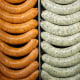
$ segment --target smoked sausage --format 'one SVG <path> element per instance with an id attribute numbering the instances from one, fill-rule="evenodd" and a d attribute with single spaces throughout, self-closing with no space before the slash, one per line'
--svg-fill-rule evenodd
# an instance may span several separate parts
<path id="1" fill-rule="evenodd" d="M 24 56 L 28 54 L 34 49 L 36 48 L 38 44 L 38 40 L 37 39 L 33 39 L 28 42 L 30 43 L 28 43 L 24 46 L 19 48 L 15 48 L 11 46 L 10 46 L 2 41 L 0 41 L 0 50 L 7 55 L 15 57 L 19 57 Z"/>

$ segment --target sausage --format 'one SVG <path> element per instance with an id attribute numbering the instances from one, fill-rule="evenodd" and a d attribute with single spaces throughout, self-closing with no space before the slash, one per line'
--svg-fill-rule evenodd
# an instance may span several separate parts
<path id="1" fill-rule="evenodd" d="M 8 2 L 13 4 L 14 2 L 14 4 L 17 3 L 21 3 L 25 1 L 26 0 L 5 0 Z"/>
<path id="2" fill-rule="evenodd" d="M 9 33 L 17 34 L 24 33 L 33 29 L 37 27 L 38 26 L 38 22 L 34 19 L 31 20 L 27 22 L 20 24 L 12 24 L 0 19 L 0 29 L 1 29 Z"/>
<path id="3" fill-rule="evenodd" d="M 12 14 L 7 12 L 0 8 L 0 18 L 8 22 L 13 23 L 21 23 L 26 22 L 36 17 L 38 13 L 38 9 L 36 8 L 32 8 L 24 13 L 20 14 Z"/>
<path id="4" fill-rule="evenodd" d="M 77 0 L 50 0 L 52 1 L 59 4 L 69 4 L 75 2 Z"/>
<path id="5" fill-rule="evenodd" d="M 48 74 L 46 71 L 42 70 L 41 74 L 42 80 L 79 80 L 80 78 L 80 74 L 78 74 L 72 77 L 66 78 L 57 78 Z"/>
<path id="6" fill-rule="evenodd" d="M 28 77 L 30 75 L 36 70 L 37 70 L 37 69 L 39 65 L 40 64 L 36 61 L 35 61 L 28 66 L 23 69 L 19 70 L 13 70 L 8 68 L 0 63 L 0 72 L 5 75 L 5 76 L 10 78 L 17 79 Z"/>
<path id="7" fill-rule="evenodd" d="M 70 67 L 76 65 L 80 63 L 80 53 L 76 53 L 76 54 L 70 57 L 64 58 L 56 58 L 51 56 L 47 54 L 45 54 L 42 56 L 42 60 L 46 63 L 52 66 L 59 67 L 63 68 L 61 67 L 65 68 L 63 67 Z"/>
<path id="8" fill-rule="evenodd" d="M 59 26 L 51 23 L 47 21 L 42 21 L 41 24 L 41 28 L 47 32 L 48 32 L 54 35 L 61 36 L 68 36 L 78 33 L 80 30 L 80 22 L 76 23 L 72 25 L 66 26 Z"/>
<path id="9" fill-rule="evenodd" d="M 44 19 L 52 23 L 60 25 L 70 25 L 76 23 L 80 21 L 80 11 L 73 14 L 64 16 L 60 15 L 58 15 L 47 10 L 43 11 L 41 15 L 43 19 Z"/>
<path id="10" fill-rule="evenodd" d="M 12 13 L 21 13 L 25 12 L 30 9 L 34 7 L 36 5 L 37 1 L 38 0 L 25 0 L 25 2 L 21 4 L 17 5 L 10 4 L 4 0 L 0 0 L 0 7 L 6 11 Z M 11 1 L 12 1 L 13 0 L 11 0 Z M 16 1 L 17 1 L 18 0 L 16 0 Z M 4 6 L 5 6 L 5 7 L 4 8 Z"/>
<path id="11" fill-rule="evenodd" d="M 39 71 L 37 70 L 34 72 L 29 76 L 23 79 L 11 79 L 6 77 L 1 74 L 0 75 L 0 79 L 3 80 L 34 80 L 32 79 L 36 80 L 39 74 Z"/>
<path id="12" fill-rule="evenodd" d="M 37 29 L 33 29 L 23 34 L 19 35 L 12 35 L 5 32 L 1 30 L 0 31 L 0 39 L 5 42 L 13 45 L 18 45 L 23 44 L 28 42 L 32 39 L 36 38 L 38 34 L 38 30 Z"/>
<path id="13" fill-rule="evenodd" d="M 46 32 L 42 32 L 41 35 L 42 39 L 54 45 L 61 46 L 69 46 L 77 44 L 79 41 L 80 43 L 80 33 L 77 33 L 71 36 L 63 37 L 58 36 L 50 34 L 51 33 Z"/>
<path id="14" fill-rule="evenodd" d="M 38 49 L 37 48 L 35 49 L 27 56 L 21 59 L 17 60 L 15 60 L 5 55 L 1 52 L 0 53 L 0 62 L 4 64 L 5 66 L 16 69 L 23 68 L 27 66 L 31 63 L 37 59 L 38 55 Z"/>
<path id="15" fill-rule="evenodd" d="M 60 58 L 64 58 L 69 57 L 74 55 L 80 51 L 80 43 L 76 44 L 76 45 L 65 48 L 57 48 L 49 44 L 48 42 L 44 41 L 42 42 L 41 43 L 41 47 L 43 50 L 45 52 L 50 55 L 54 57 Z"/>
<path id="16" fill-rule="evenodd" d="M 10 46 L 7 44 L 1 41 L 0 42 L 0 50 L 7 55 L 15 57 L 19 57 L 24 56 L 28 54 L 34 49 L 36 48 L 38 44 L 38 40 L 37 39 L 33 39 L 28 42 L 30 43 L 28 43 L 22 47 L 18 48 L 13 48 L 15 47 Z"/>
<path id="17" fill-rule="evenodd" d="M 47 72 L 51 75 L 53 76 L 63 78 L 61 77 L 65 78 L 73 76 L 79 73 L 80 71 L 80 64 L 77 65 L 72 67 L 66 68 L 61 68 L 53 67 L 46 63 L 45 62 L 42 66 L 42 69 Z"/>
<path id="18" fill-rule="evenodd" d="M 50 1 L 51 0 L 41 0 L 41 2 L 44 8 L 56 14 L 58 14 L 65 15 L 66 13 L 66 15 L 74 13 L 80 10 L 80 0 L 76 0 L 74 3 L 66 5 L 60 5 Z"/>

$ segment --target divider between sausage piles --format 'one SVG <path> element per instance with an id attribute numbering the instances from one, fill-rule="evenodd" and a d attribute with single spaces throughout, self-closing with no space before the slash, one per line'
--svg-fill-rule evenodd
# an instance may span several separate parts
<path id="1" fill-rule="evenodd" d="M 36 5 L 37 5 L 37 0 L 6 0 L 0 0 L 0 55 L 1 53 L 0 58 L 0 80 L 37 80 L 37 79 L 39 75 L 39 69 L 38 71 L 39 64 L 37 60 L 38 60 L 38 37 L 37 39 L 38 35 L 38 30 L 37 28 L 38 24 L 37 17 L 38 13 L 38 9 Z"/>
<path id="2" fill-rule="evenodd" d="M 49 0 L 41 0 L 42 7 L 41 8 L 41 38 L 42 38 L 41 41 L 42 41 L 41 44 L 42 65 L 42 69 L 41 76 L 42 80 L 80 80 L 80 49 L 80 18 L 80 0 Z"/>

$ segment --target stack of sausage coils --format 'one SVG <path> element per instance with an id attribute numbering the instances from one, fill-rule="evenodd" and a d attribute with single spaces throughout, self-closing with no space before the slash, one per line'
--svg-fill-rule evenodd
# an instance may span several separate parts
<path id="1" fill-rule="evenodd" d="M 38 9 L 36 8 L 32 8 L 37 4 L 37 0 L 0 0 L 0 80 L 37 80 L 39 73 L 38 69 L 39 63 L 37 62 L 38 54 L 38 50 L 37 46 L 38 44 L 38 40 L 36 39 L 38 35 L 38 29 L 37 31 L 38 22 L 35 18 L 36 18 L 38 14 Z"/>
<path id="2" fill-rule="evenodd" d="M 43 10 L 41 16 L 43 18 L 41 22 L 41 28 L 45 31 L 41 32 L 41 37 L 43 41 L 41 43 L 41 47 L 44 53 L 42 53 L 43 55 L 42 54 L 42 59 L 44 63 L 42 65 L 42 70 L 41 74 L 42 80 L 80 80 L 80 51 L 79 53 L 80 49 L 80 0 L 41 0 L 41 2 L 42 6 L 47 10 Z"/>

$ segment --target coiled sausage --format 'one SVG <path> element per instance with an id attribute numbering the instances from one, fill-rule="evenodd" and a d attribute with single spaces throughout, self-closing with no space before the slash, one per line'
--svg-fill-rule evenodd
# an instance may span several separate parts
<path id="1" fill-rule="evenodd" d="M 27 0 L 23 3 L 19 5 L 15 5 L 7 3 L 5 0 L 0 0 L 0 7 L 8 12 L 13 13 L 22 13 L 34 7 L 37 2 L 37 0 Z M 13 0 L 9 0 L 11 1 Z M 17 1 L 18 0 L 16 0 L 16 1 Z"/>
<path id="2" fill-rule="evenodd" d="M 20 48 L 16 48 L 12 47 L 5 43 L 1 41 L 0 42 L 0 50 L 7 55 L 15 57 L 19 57 L 24 56 L 28 54 L 34 49 L 36 48 L 38 44 L 38 40 L 37 39 L 33 39 L 29 41 L 29 43 L 24 46 Z"/>
<path id="3" fill-rule="evenodd" d="M 33 29 L 37 27 L 38 26 L 38 22 L 34 19 L 31 20 L 27 22 L 20 24 L 12 24 L 0 19 L 0 28 L 5 31 L 9 33 L 17 34 L 22 33 L 24 33 Z"/>
<path id="4" fill-rule="evenodd" d="M 19 70 L 13 70 L 8 68 L 0 63 L 0 72 L 4 74 L 6 76 L 10 78 L 16 79 L 23 78 L 27 77 L 31 74 L 36 70 L 37 70 L 37 69 L 39 65 L 40 64 L 36 61 L 35 61 L 32 63 L 27 67 L 23 69 Z"/>
<path id="5" fill-rule="evenodd" d="M 27 66 L 31 63 L 37 59 L 38 55 L 38 49 L 37 48 L 35 49 L 27 56 L 21 59 L 17 60 L 12 59 L 9 57 L 5 55 L 1 52 L 0 53 L 0 62 L 7 66 L 8 67 L 16 69 L 23 68 Z"/>
<path id="6" fill-rule="evenodd" d="M 12 35 L 5 32 L 1 30 L 0 31 L 0 39 L 5 42 L 13 45 L 18 45 L 23 44 L 28 42 L 32 39 L 36 38 L 38 34 L 38 30 L 37 29 L 33 29 L 23 34 L 19 35 Z"/>
<path id="7" fill-rule="evenodd" d="M 0 8 L 0 18 L 8 22 L 13 23 L 22 23 L 30 20 L 36 17 L 38 13 L 38 9 L 36 8 L 32 8 L 24 13 L 20 14 L 12 14 L 5 11 Z"/>

